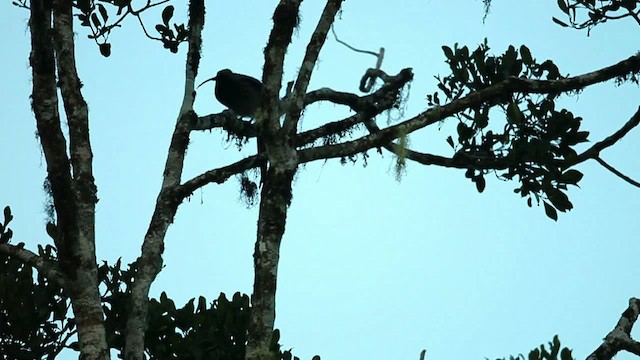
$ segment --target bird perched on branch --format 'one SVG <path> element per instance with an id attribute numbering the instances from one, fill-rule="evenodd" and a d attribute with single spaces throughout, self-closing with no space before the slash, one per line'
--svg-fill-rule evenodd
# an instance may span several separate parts
<path id="1" fill-rule="evenodd" d="M 217 100 L 238 115 L 242 117 L 249 117 L 254 118 L 256 111 L 260 104 L 261 93 L 263 85 L 259 80 L 246 75 L 234 73 L 228 69 L 223 69 L 218 72 L 216 76 L 201 83 L 197 88 L 210 81 L 216 81 L 215 89 L 214 93 Z M 258 155 L 266 150 L 259 133 L 257 138 L 258 148 Z M 261 171 L 261 184 L 266 172 L 267 165 L 265 161 L 260 167 Z"/>
<path id="2" fill-rule="evenodd" d="M 234 73 L 228 69 L 223 69 L 218 72 L 216 76 L 201 83 L 197 88 L 210 81 L 216 81 L 215 92 L 215 96 L 218 101 L 240 116 L 245 117 L 254 117 L 256 111 L 260 103 L 260 96 L 263 84 L 257 79 L 246 75 Z"/>

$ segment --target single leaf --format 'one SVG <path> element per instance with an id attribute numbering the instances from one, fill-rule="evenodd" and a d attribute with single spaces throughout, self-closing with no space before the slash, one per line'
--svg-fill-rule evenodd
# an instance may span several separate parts
<path id="1" fill-rule="evenodd" d="M 160 24 L 157 24 L 155 27 L 155 28 L 162 36 L 166 31 L 167 33 L 168 29 L 167 27 Z"/>
<path id="2" fill-rule="evenodd" d="M 162 19 L 164 24 L 168 27 L 169 25 L 169 21 L 173 16 L 174 10 L 174 6 L 170 5 L 166 7 L 165 8 L 162 13 Z"/>
<path id="3" fill-rule="evenodd" d="M 553 22 L 554 22 L 559 25 L 563 27 L 569 27 L 569 25 L 562 21 L 554 17 L 552 17 Z"/>
<path id="4" fill-rule="evenodd" d="M 559 7 L 561 11 L 568 15 L 569 14 L 569 10 L 566 2 L 564 1 L 566 0 L 557 0 L 558 7 Z"/>
<path id="5" fill-rule="evenodd" d="M 448 136 L 446 140 L 449 145 L 453 148 L 454 148 L 454 143 L 452 137 L 453 136 Z"/>
<path id="6" fill-rule="evenodd" d="M 571 169 L 562 174 L 560 180 L 565 183 L 575 185 L 582 179 L 583 175 L 580 171 L 573 169 Z"/>
<path id="7" fill-rule="evenodd" d="M 558 217 L 557 212 L 555 208 L 546 202 L 543 202 L 546 215 L 551 219 L 555 221 L 557 221 Z"/>
<path id="8" fill-rule="evenodd" d="M 105 57 L 109 57 L 111 53 L 111 44 L 109 43 L 104 43 L 99 45 L 100 53 Z"/>
<path id="9" fill-rule="evenodd" d="M 9 206 L 6 206 L 3 211 L 5 220 L 5 225 L 8 224 L 8 223 L 13 217 L 11 213 L 11 210 Z"/>
<path id="10" fill-rule="evenodd" d="M 445 55 L 449 60 L 453 60 L 454 58 L 454 54 L 451 48 L 447 46 L 442 46 L 442 49 Z"/>
<path id="11" fill-rule="evenodd" d="M 507 114 L 508 122 L 514 124 L 520 124 L 523 122 L 524 116 L 518 106 L 515 102 L 510 102 L 507 108 Z"/>
<path id="12" fill-rule="evenodd" d="M 108 19 L 108 14 L 106 9 L 102 4 L 98 3 L 97 6 L 98 9 L 102 17 L 104 22 L 106 23 Z"/>
<path id="13" fill-rule="evenodd" d="M 479 193 L 482 193 L 484 190 L 486 186 L 486 182 L 483 176 L 481 175 L 475 179 L 476 187 Z"/>
<path id="14" fill-rule="evenodd" d="M 563 348 L 560 353 L 560 356 L 561 360 L 574 360 L 572 355 L 571 352 L 572 352 L 571 350 L 567 348 Z"/>
<path id="15" fill-rule="evenodd" d="M 101 25 L 101 23 L 96 13 L 92 13 L 91 15 L 91 19 L 95 28 L 99 28 Z"/>
<path id="16" fill-rule="evenodd" d="M 533 59 L 530 50 L 524 45 L 523 44 L 520 48 L 520 51 L 521 57 L 524 63 L 528 65 L 533 63 Z"/>
<path id="17" fill-rule="evenodd" d="M 545 191 L 548 198 L 556 209 L 560 211 L 564 212 L 573 208 L 573 206 L 568 197 L 564 192 L 555 188 L 550 188 Z"/>

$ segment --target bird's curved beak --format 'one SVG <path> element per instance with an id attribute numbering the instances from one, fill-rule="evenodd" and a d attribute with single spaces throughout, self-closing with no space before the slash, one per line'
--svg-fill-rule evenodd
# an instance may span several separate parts
<path id="1" fill-rule="evenodd" d="M 210 81 L 214 81 L 217 80 L 217 77 L 212 77 L 214 78 L 211 78 L 207 80 L 206 80 L 196 87 L 196 89 L 197 89 L 204 84 Z"/>

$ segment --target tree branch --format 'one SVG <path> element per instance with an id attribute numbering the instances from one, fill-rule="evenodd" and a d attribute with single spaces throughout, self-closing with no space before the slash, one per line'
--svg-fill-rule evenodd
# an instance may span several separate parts
<path id="1" fill-rule="evenodd" d="M 239 118 L 231 111 L 227 109 L 220 113 L 198 117 L 196 122 L 192 128 L 192 130 L 196 130 L 200 131 L 205 130 L 209 130 L 215 128 L 221 128 L 227 132 L 238 137 L 249 138 L 257 136 L 257 131 L 255 125 L 250 121 L 246 121 Z"/>
<path id="2" fill-rule="evenodd" d="M 418 152 L 410 149 L 403 148 L 392 142 L 383 145 L 384 148 L 397 155 L 401 154 L 406 158 L 424 165 L 434 165 L 452 168 L 467 169 L 467 168 L 500 170 L 514 165 L 504 158 L 488 159 L 478 159 L 472 163 L 464 161 L 464 158 L 450 158 Z M 623 127 L 610 136 L 595 144 L 590 148 L 576 157 L 575 161 L 567 162 L 563 166 L 565 169 L 590 159 L 594 159 L 604 167 L 625 181 L 634 186 L 640 187 L 640 183 L 625 175 L 607 163 L 599 157 L 601 151 L 613 145 L 627 134 L 632 129 L 640 123 L 640 108 Z M 369 132 L 374 133 L 380 130 L 373 121 L 366 121 L 365 124 Z"/>
<path id="3" fill-rule="evenodd" d="M 257 113 L 256 124 L 258 128 L 259 141 L 265 146 L 270 166 L 263 173 L 257 236 L 254 253 L 254 283 L 251 301 L 251 310 L 245 360 L 259 360 L 276 354 L 266 355 L 273 351 L 271 346 L 275 316 L 275 296 L 280 243 L 284 230 L 288 206 L 291 199 L 291 184 L 298 165 L 295 146 L 288 136 L 279 136 L 280 128 L 280 105 L 279 94 L 282 84 L 282 76 L 285 53 L 291 40 L 294 28 L 298 25 L 300 0 L 281 0 L 274 11 L 273 20 L 274 24 L 266 47 L 260 108 Z"/>
<path id="4" fill-rule="evenodd" d="M 614 65 L 589 73 L 559 80 L 540 80 L 522 79 L 513 77 L 496 84 L 453 101 L 445 105 L 431 109 L 403 122 L 358 139 L 334 145 L 328 145 L 321 147 L 304 150 L 299 152 L 299 160 L 303 162 L 340 157 L 351 156 L 375 147 L 381 147 L 401 136 L 406 135 L 467 109 L 502 98 L 506 95 L 517 93 L 536 93 L 540 94 L 569 92 L 591 85 L 640 71 L 640 55 L 635 55 Z"/>
<path id="5" fill-rule="evenodd" d="M 208 171 L 191 179 L 180 186 L 173 192 L 173 201 L 179 203 L 187 197 L 191 195 L 194 191 L 203 186 L 212 183 L 216 183 L 220 184 L 227 180 L 230 177 L 256 167 L 260 165 L 266 158 L 266 154 L 260 154 L 259 156 L 255 155 L 245 158 L 230 165 Z"/>
<path id="6" fill-rule="evenodd" d="M 576 157 L 575 163 L 580 163 L 587 159 L 592 158 L 594 159 L 598 157 L 601 151 L 613 145 L 618 141 L 624 137 L 627 133 L 640 124 L 640 106 L 636 112 L 620 129 L 610 136 L 601 141 L 596 143 L 591 147 L 587 150 Z"/>
<path id="7" fill-rule="evenodd" d="M 261 105 L 256 117 L 256 121 L 258 128 L 258 132 L 263 138 L 268 153 L 274 142 L 278 140 L 276 135 L 280 128 L 279 116 L 280 118 L 279 94 L 282 84 L 282 76 L 285 53 L 290 43 L 294 28 L 298 26 L 299 18 L 299 8 L 302 0 L 280 0 L 274 12 L 273 18 L 274 24 L 265 51 L 265 62 L 263 74 L 263 90 L 261 96 Z"/>
<path id="8" fill-rule="evenodd" d="M 607 163 L 602 159 L 598 156 L 597 156 L 593 158 L 595 160 L 608 170 L 625 181 L 634 186 L 640 188 L 640 183 L 625 175 Z"/>
<path id="9" fill-rule="evenodd" d="M 285 117 L 283 125 L 285 136 L 293 137 L 297 131 L 297 125 L 303 109 L 305 100 L 305 94 L 316 63 L 320 52 L 326 40 L 327 35 L 341 6 L 342 0 L 328 0 L 315 30 L 307 46 L 305 56 L 298 72 L 298 76 L 293 91 L 290 95 L 288 103 L 288 110 Z"/>
<path id="10" fill-rule="evenodd" d="M 13 257 L 19 260 L 23 263 L 36 269 L 40 273 L 48 279 L 53 282 L 61 288 L 66 289 L 66 283 L 63 275 L 56 261 L 46 259 L 30 251 L 18 246 L 7 244 L 0 244 L 0 253 Z"/>
<path id="11" fill-rule="evenodd" d="M 621 317 L 613 330 L 605 337 L 604 341 L 593 353 L 588 356 L 586 360 L 611 360 L 619 351 L 624 350 L 640 356 L 640 343 L 632 339 L 630 334 L 633 326 L 637 319 L 640 312 L 640 300 L 632 297 L 629 301 L 629 307 L 622 313 Z"/>
<path id="12" fill-rule="evenodd" d="M 313 142 L 320 138 L 336 135 L 344 132 L 363 122 L 363 118 L 360 114 L 356 114 L 342 120 L 327 123 L 317 128 L 300 133 L 296 138 L 295 142 L 296 146 L 303 146 Z"/>
<path id="13" fill-rule="evenodd" d="M 185 81 L 183 101 L 169 148 L 163 176 L 163 181 L 149 226 L 143 242 L 141 255 L 136 261 L 137 270 L 131 290 L 130 313 L 127 321 L 125 333 L 125 360 L 142 360 L 144 356 L 144 338 L 147 324 L 148 302 L 149 289 L 162 267 L 162 254 L 164 250 L 164 240 L 169 224 L 173 222 L 179 202 L 174 201 L 173 193 L 180 185 L 185 155 L 189 140 L 189 135 L 195 119 L 193 107 L 195 93 L 194 88 L 194 83 L 200 59 L 201 40 L 201 34 L 204 23 L 204 0 L 190 0 L 189 5 L 189 31 L 187 59 L 185 69 Z"/>
<path id="14" fill-rule="evenodd" d="M 328 123 L 317 128 L 301 133 L 296 137 L 294 145 L 298 147 L 311 143 L 322 137 L 327 137 L 342 133 L 390 108 L 394 103 L 399 91 L 411 80 L 413 75 L 410 69 L 405 69 L 395 76 L 383 75 L 388 82 L 374 93 L 362 97 L 349 93 L 339 92 L 326 88 L 310 92 L 305 99 L 305 105 L 319 101 L 330 101 L 348 106 L 358 113 L 342 120 Z M 197 189 L 210 183 L 222 183 L 231 176 L 258 166 L 267 158 L 266 154 L 259 154 L 244 159 L 228 166 L 208 171 L 186 182 L 175 191 L 171 201 L 179 203 L 189 196 Z M 257 134 L 255 125 L 237 118 L 230 112 L 224 112 L 200 117 L 192 129 L 208 129 L 216 127 L 221 127 L 239 136 L 251 137 Z"/>
<path id="15" fill-rule="evenodd" d="M 38 133 L 47 166 L 47 179 L 50 184 L 53 201 L 57 216 L 58 226 L 66 238 L 74 236 L 74 227 L 76 223 L 76 210 L 71 173 L 71 165 L 67 156 L 66 141 L 61 129 L 58 102 L 53 38 L 52 19 L 52 10 L 49 2 L 36 1 L 31 4 L 30 28 L 31 32 L 31 46 L 30 63 L 32 68 L 33 84 L 32 94 L 33 102 L 33 110 L 35 115 Z M 63 244 L 57 242 L 56 246 L 63 254 L 66 250 Z"/>
<path id="16" fill-rule="evenodd" d="M 60 89 L 68 123 L 69 135 L 69 150 L 73 170 L 72 187 L 72 195 L 75 200 L 75 221 L 65 236 L 57 237 L 59 243 L 58 256 L 63 271 L 78 327 L 78 339 L 81 357 L 85 359 L 110 359 L 106 336 L 96 263 L 95 246 L 95 203 L 97 202 L 96 189 L 92 172 L 92 153 L 89 136 L 88 115 L 87 105 L 81 93 L 81 83 L 77 73 L 76 65 L 72 7 L 72 0 L 59 0 L 54 3 L 53 19 L 55 55 Z"/>

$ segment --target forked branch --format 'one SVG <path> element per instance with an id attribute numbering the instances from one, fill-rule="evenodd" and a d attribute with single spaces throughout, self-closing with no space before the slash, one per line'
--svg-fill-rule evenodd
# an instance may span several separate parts
<path id="1" fill-rule="evenodd" d="M 625 350 L 634 354 L 640 356 L 640 343 L 631 338 L 631 331 L 640 313 L 640 299 L 634 298 L 630 298 L 628 308 L 622 314 L 618 322 L 612 331 L 605 337 L 604 341 L 593 353 L 588 356 L 586 360 L 610 360 L 620 351 Z"/>

